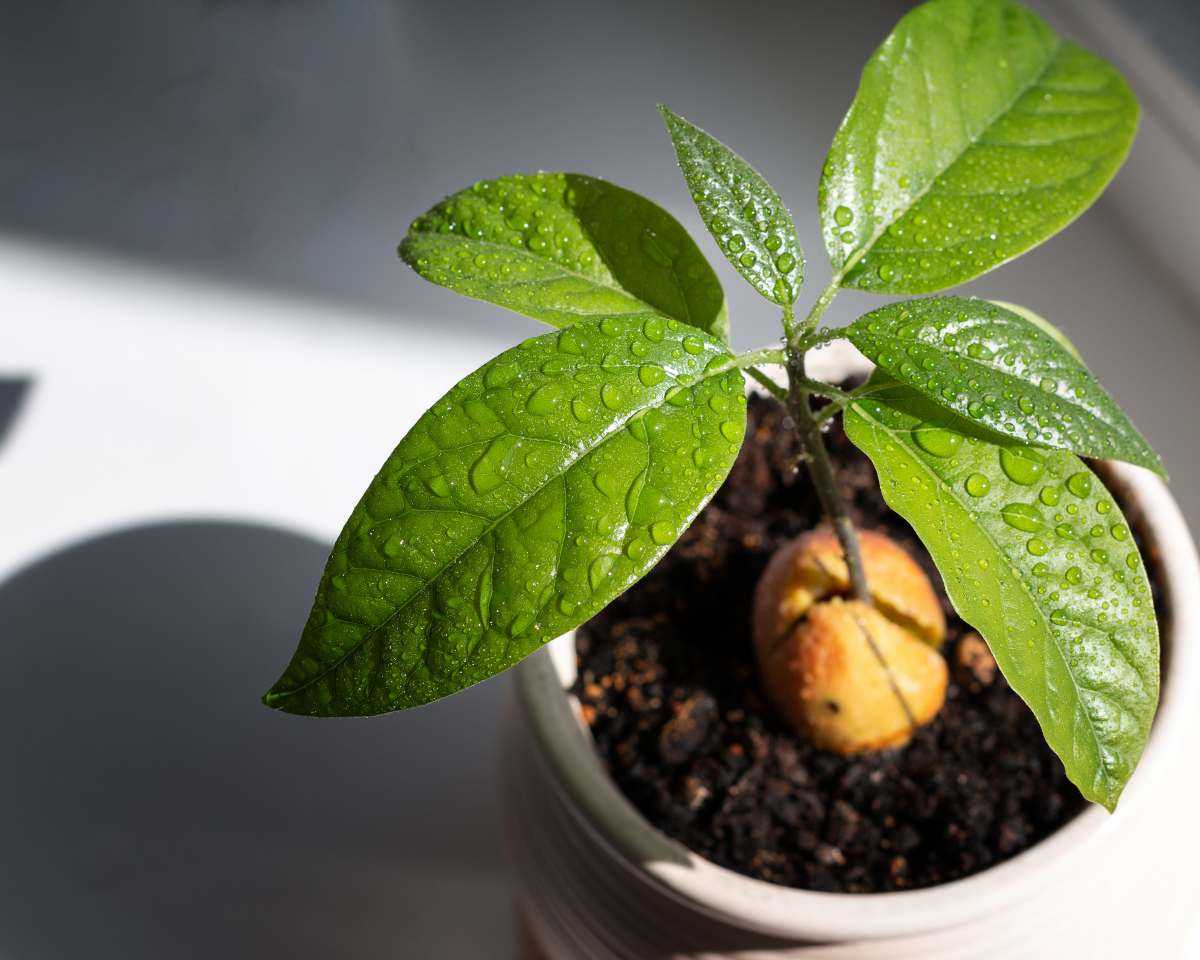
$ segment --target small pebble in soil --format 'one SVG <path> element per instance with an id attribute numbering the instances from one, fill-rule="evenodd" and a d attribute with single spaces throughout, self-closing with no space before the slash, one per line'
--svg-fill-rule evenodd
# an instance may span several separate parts
<path id="1" fill-rule="evenodd" d="M 816 749 L 778 721 L 759 689 L 750 637 L 750 606 L 756 581 L 772 553 L 783 543 L 818 524 L 821 514 L 806 476 L 792 468 L 797 450 L 778 404 L 756 397 L 751 400 L 746 443 L 726 484 L 653 572 L 578 631 L 579 695 L 599 752 L 617 785 L 655 826 L 704 857 L 741 873 L 782 884 L 824 891 L 873 892 L 924 887 L 969 875 L 1021 852 L 1075 816 L 1085 806 L 1023 703 L 1009 688 L 982 640 L 957 618 L 941 591 L 941 581 L 909 527 L 883 504 L 873 470 L 836 424 L 826 435 L 857 525 L 889 534 L 916 557 L 938 588 L 948 622 L 944 653 L 953 667 L 944 709 L 902 749 L 845 758 Z"/>
<path id="2" fill-rule="evenodd" d="M 997 668 L 996 662 L 987 645 L 978 633 L 968 631 L 958 642 L 955 652 L 955 675 L 958 682 L 972 693 L 977 693 L 992 683 L 995 679 Z"/>

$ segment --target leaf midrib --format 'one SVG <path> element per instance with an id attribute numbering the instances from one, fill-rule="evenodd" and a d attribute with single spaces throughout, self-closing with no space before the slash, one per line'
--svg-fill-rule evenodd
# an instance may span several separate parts
<path id="1" fill-rule="evenodd" d="M 425 232 L 419 232 L 412 235 L 413 238 L 449 245 L 476 245 L 499 251 L 510 256 L 517 256 L 542 266 L 552 266 L 564 276 L 574 278 L 605 289 L 622 294 L 628 298 L 644 305 L 648 311 L 661 314 L 661 310 L 632 293 L 617 282 L 607 261 L 593 242 L 593 250 L 609 272 L 611 282 L 587 275 L 522 249 L 516 248 L 511 245 L 452 234 L 440 234 Z M 525 284 L 535 284 L 537 280 L 529 280 Z"/>
<path id="2" fill-rule="evenodd" d="M 1066 45 L 1062 38 L 1055 35 L 1053 48 L 1036 77 L 1018 91 L 981 127 L 977 136 L 969 140 L 966 145 L 929 180 L 928 184 L 916 193 L 899 214 L 877 228 L 866 243 L 851 255 L 841 269 L 834 274 L 833 283 L 840 286 L 842 281 L 871 251 L 890 226 L 907 216 L 913 207 L 929 193 L 941 178 L 966 152 L 979 144 L 979 140 L 1004 116 L 1009 113 L 1022 97 L 1041 82 Z M 872 192 L 874 192 L 876 179 L 875 154 L 872 159 Z M 889 83 L 892 82 L 893 71 L 889 76 Z"/>
<path id="3" fill-rule="evenodd" d="M 1067 662 L 1066 655 L 1058 643 L 1049 620 L 1007 555 L 984 525 L 976 526 L 1005 563 L 1041 621 L 1046 634 L 1050 637 L 1056 651 L 1066 667 L 1065 671 L 1073 686 L 1076 702 L 1085 718 L 1096 750 L 1097 765 L 1107 786 L 1106 797 L 1111 796 L 1111 777 L 1103 766 L 1101 743 L 1093 721 L 1087 710 L 1083 709 L 1079 685 Z M 872 416 L 858 402 L 853 407 L 865 420 L 894 439 L 901 431 L 894 430 Z M 917 456 L 909 454 L 909 459 L 935 481 L 939 490 L 945 490 L 947 486 L 937 474 Z M 962 509 L 962 503 L 951 493 L 954 503 Z M 903 444 L 897 444 L 901 450 L 905 448 Z M 1046 698 L 1047 708 L 1050 701 Z"/>
<path id="4" fill-rule="evenodd" d="M 612 428 L 602 434 L 592 446 L 579 452 L 560 470 L 552 474 L 518 503 L 497 518 L 426 580 L 388 616 L 369 631 L 347 651 L 318 673 L 308 678 L 300 685 L 284 691 L 269 691 L 265 699 L 270 706 L 301 693 L 323 680 L 338 669 L 398 617 L 449 569 L 514 513 L 527 504 L 551 484 L 563 478 L 575 464 L 601 447 L 634 419 L 652 409 L 658 409 L 666 403 L 667 388 L 657 402 L 639 408 L 622 420 L 613 422 Z M 702 383 L 736 371 L 723 368 L 711 374 L 702 374 L 684 388 L 690 390 Z"/>
<path id="5" fill-rule="evenodd" d="M 1135 434 L 1131 434 L 1128 426 L 1108 419 L 1097 412 L 1070 399 L 1054 394 L 1055 398 L 1078 415 L 1083 415 L 1119 434 L 1119 438 L 1129 452 L 1136 453 L 1138 465 L 1148 466 L 1146 452 L 1142 450 Z M 996 375 L 1004 385 L 1041 388 L 1037 385 L 974 359 L 968 355 L 954 352 L 954 358 L 969 365 L 974 369 Z M 913 344 L 930 347 L 936 346 L 920 340 L 907 340 L 894 334 L 868 332 L 867 335 L 880 340 L 889 340 L 897 347 Z M 1004 437 L 1008 438 L 1007 434 L 997 430 L 985 422 L 954 407 L 956 412 Z M 1068 447 L 1052 445 L 1038 439 L 1029 439 L 1031 445 L 1074 452 Z M 1082 451 L 1085 455 L 1103 457 L 1101 452 Z M 1094 376 L 1084 368 L 1085 372 L 1094 380 Z M 1115 407 L 1110 398 L 1109 405 Z"/>

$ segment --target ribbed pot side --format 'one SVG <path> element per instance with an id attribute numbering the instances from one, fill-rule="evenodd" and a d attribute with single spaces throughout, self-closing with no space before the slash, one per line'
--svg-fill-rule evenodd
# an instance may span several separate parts
<path id="1" fill-rule="evenodd" d="M 1151 808 L 1157 783 L 1170 777 L 1170 756 L 1178 756 L 1200 688 L 1200 565 L 1183 517 L 1165 485 L 1149 472 L 1121 464 L 1106 464 L 1107 482 L 1118 488 L 1151 548 L 1165 597 L 1162 637 L 1165 651 L 1162 699 L 1148 747 L 1115 815 L 1093 806 L 1029 850 L 978 874 L 933 888 L 881 894 L 828 894 L 788 888 L 749 878 L 704 860 L 650 826 L 605 773 L 573 696 L 567 693 L 575 674 L 574 635 L 564 635 L 521 664 L 503 735 L 501 790 L 527 954 L 552 960 L 610 960 L 634 958 L 916 958 L 1046 956 L 1063 957 L 1103 955 L 1105 902 L 1122 910 L 1122 858 L 1143 855 L 1155 822 Z M 862 369 L 862 361 L 849 352 L 825 351 L 818 374 L 833 380 Z"/>

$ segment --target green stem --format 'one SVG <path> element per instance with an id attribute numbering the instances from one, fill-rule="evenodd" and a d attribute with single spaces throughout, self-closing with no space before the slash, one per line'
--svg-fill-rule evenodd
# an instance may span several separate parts
<path id="1" fill-rule="evenodd" d="M 785 365 L 787 361 L 786 351 L 782 348 L 765 348 L 751 351 L 730 357 L 725 363 L 711 372 L 719 372 L 732 369 L 744 369 L 762 364 L 770 364 Z"/>
<path id="2" fill-rule="evenodd" d="M 836 395 L 832 394 L 824 394 L 814 388 L 811 392 L 832 397 L 831 402 L 823 407 L 814 414 L 817 424 L 822 425 L 855 401 L 889 389 L 887 385 L 877 385 L 865 384 L 849 392 L 837 391 Z"/>
<path id="3" fill-rule="evenodd" d="M 819 410 L 814 413 L 814 419 L 819 426 L 822 426 L 844 409 L 851 401 L 848 395 L 844 398 L 836 398 Z"/>
<path id="4" fill-rule="evenodd" d="M 745 368 L 745 373 L 769 391 L 774 397 L 782 402 L 787 403 L 787 390 L 756 367 Z"/>
<path id="5" fill-rule="evenodd" d="M 851 394 L 825 382 L 805 377 L 800 379 L 799 385 L 810 393 L 847 402 L 851 399 Z"/>
<path id="6" fill-rule="evenodd" d="M 859 541 L 830 461 L 820 426 L 809 404 L 810 391 L 805 385 L 809 380 L 804 374 L 804 352 L 796 352 L 788 359 L 789 385 L 788 407 L 796 427 L 811 478 L 824 512 L 833 526 L 843 550 L 854 597 L 868 605 L 872 602 L 863 567 Z"/>
<path id="7" fill-rule="evenodd" d="M 855 598 L 867 604 L 872 602 L 863 567 L 859 542 L 830 462 L 821 430 L 821 422 L 809 406 L 809 394 L 814 393 L 830 397 L 844 405 L 849 400 L 849 393 L 808 378 L 805 371 L 805 350 L 834 338 L 835 331 L 813 332 L 839 290 L 840 275 L 835 275 L 826 286 L 809 311 L 798 336 L 789 337 L 786 363 L 789 379 L 789 407 L 799 434 L 811 477 L 824 511 L 833 525 L 842 546 Z"/>
<path id="8" fill-rule="evenodd" d="M 838 403 L 839 410 L 852 400 L 852 395 L 825 382 L 808 378 L 801 378 L 799 385 L 812 394 L 825 397 L 832 398 Z M 778 383 L 756 367 L 746 367 L 744 372 L 767 389 L 774 396 L 786 404 L 788 400 L 788 391 Z M 821 413 L 828 408 L 822 408 Z"/>
<path id="9" fill-rule="evenodd" d="M 809 335 L 815 330 L 823 315 L 833 300 L 840 288 L 840 276 L 835 276 L 827 285 L 813 305 L 800 328 L 795 334 L 789 337 L 789 344 L 797 346 L 799 337 Z"/>
<path id="10" fill-rule="evenodd" d="M 794 309 L 792 303 L 788 303 L 783 306 L 783 325 L 785 333 L 785 339 L 789 342 L 793 339 L 796 333 L 795 325 Z"/>
<path id="11" fill-rule="evenodd" d="M 812 482 L 825 514 L 829 518 L 841 545 L 855 599 L 870 606 L 873 601 L 866 578 L 859 540 L 828 455 L 819 421 L 809 406 L 810 391 L 806 385 L 804 351 L 792 350 L 789 354 L 787 367 L 789 376 L 788 408 L 796 425 Z M 862 635 L 887 677 L 890 688 L 897 699 L 911 727 L 916 728 L 915 717 L 887 661 L 865 622 L 856 615 L 855 620 Z"/>
<path id="12" fill-rule="evenodd" d="M 841 339 L 845 339 L 847 335 L 844 328 L 827 328 L 820 331 L 799 337 L 796 342 L 790 345 L 792 349 L 800 351 L 807 351 L 816 347 Z"/>

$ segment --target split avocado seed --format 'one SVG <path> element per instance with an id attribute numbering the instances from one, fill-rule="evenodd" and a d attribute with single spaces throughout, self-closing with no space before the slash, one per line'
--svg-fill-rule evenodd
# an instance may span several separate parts
<path id="1" fill-rule="evenodd" d="M 929 579 L 913 559 L 889 537 L 870 531 L 859 531 L 864 572 L 874 606 L 850 598 L 851 584 L 841 545 L 832 531 L 821 527 L 786 544 L 772 558 L 758 584 L 754 601 L 753 638 L 764 690 L 785 721 L 819 747 L 847 755 L 906 744 L 917 727 L 929 722 L 944 703 L 948 671 L 938 648 L 945 634 L 945 617 Z"/>

